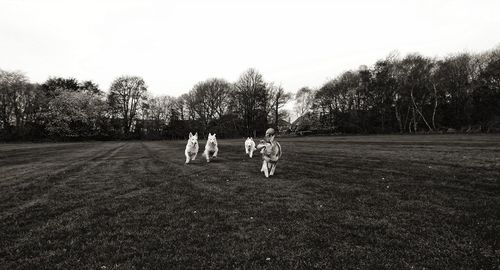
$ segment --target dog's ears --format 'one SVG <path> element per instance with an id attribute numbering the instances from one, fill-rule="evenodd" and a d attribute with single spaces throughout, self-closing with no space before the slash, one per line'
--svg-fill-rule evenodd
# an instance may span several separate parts
<path id="1" fill-rule="evenodd" d="M 212 136 L 216 137 L 214 136 L 216 136 L 215 132 Z"/>
<path id="2" fill-rule="evenodd" d="M 210 132 L 209 131 L 208 137 L 211 137 L 212 136 Z"/>
<path id="3" fill-rule="evenodd" d="M 189 138 L 193 137 L 193 135 L 190 131 L 189 136 Z"/>
<path id="4" fill-rule="evenodd" d="M 198 137 L 198 133 L 196 132 L 194 136 L 197 137 Z"/>

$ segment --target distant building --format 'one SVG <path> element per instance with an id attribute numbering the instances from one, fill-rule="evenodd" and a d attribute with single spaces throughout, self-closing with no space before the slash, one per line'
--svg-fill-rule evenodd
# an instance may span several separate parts
<path id="1" fill-rule="evenodd" d="M 291 131 L 291 123 L 285 120 L 281 119 L 278 122 L 278 127 L 279 134 L 283 134 L 288 133 Z"/>
<path id="2" fill-rule="evenodd" d="M 292 133 L 296 133 L 300 135 L 309 134 L 328 134 L 333 133 L 334 129 L 333 125 L 326 125 L 321 122 L 321 115 L 318 115 L 312 112 L 309 112 L 301 116 L 291 123 L 290 129 Z"/>
<path id="3" fill-rule="evenodd" d="M 311 113 L 307 113 L 299 117 L 292 123 L 290 128 L 292 132 L 304 131 L 309 130 L 313 127 L 314 121 L 313 116 Z"/>

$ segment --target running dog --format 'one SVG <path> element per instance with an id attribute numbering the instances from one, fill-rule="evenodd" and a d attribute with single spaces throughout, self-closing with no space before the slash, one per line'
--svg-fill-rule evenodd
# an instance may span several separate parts
<path id="1" fill-rule="evenodd" d="M 195 160 L 196 157 L 199 149 L 198 140 L 198 136 L 197 132 L 194 136 L 190 131 L 189 136 L 189 138 L 185 149 L 185 153 L 186 159 L 185 164 L 188 164 L 191 160 Z"/>
<path id="2" fill-rule="evenodd" d="M 209 133 L 207 141 L 203 155 L 206 159 L 207 162 L 210 162 L 211 157 L 212 159 L 217 158 L 218 150 L 218 146 L 216 136 L 216 134 L 213 134 L 213 135 Z"/>
<path id="3" fill-rule="evenodd" d="M 259 150 L 262 155 L 263 162 L 261 170 L 265 175 L 267 177 L 274 175 L 275 170 L 277 165 L 277 163 L 282 154 L 281 146 L 278 142 L 274 140 L 275 135 L 273 135 L 268 137 L 269 141 L 261 140 L 257 146 L 257 150 Z"/>
<path id="4" fill-rule="evenodd" d="M 251 159 L 253 157 L 253 153 L 256 149 L 255 143 L 253 139 L 250 137 L 248 137 L 245 142 L 245 151 L 247 156 L 248 154 Z"/>

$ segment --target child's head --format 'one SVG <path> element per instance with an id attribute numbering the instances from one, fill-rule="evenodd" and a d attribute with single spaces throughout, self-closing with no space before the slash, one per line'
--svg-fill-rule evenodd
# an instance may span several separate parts
<path id="1" fill-rule="evenodd" d="M 276 131 L 272 128 L 270 128 L 266 130 L 266 133 L 264 138 L 266 142 L 271 142 L 271 138 L 274 138 L 275 132 Z"/>

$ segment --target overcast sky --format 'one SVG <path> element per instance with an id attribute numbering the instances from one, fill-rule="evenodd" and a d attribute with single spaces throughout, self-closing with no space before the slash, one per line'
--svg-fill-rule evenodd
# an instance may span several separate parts
<path id="1" fill-rule="evenodd" d="M 43 82 L 50 76 L 74 77 L 79 80 L 94 80 L 104 90 L 108 90 L 113 79 L 121 75 L 137 75 L 143 77 L 154 95 L 166 94 L 177 96 L 190 90 L 195 83 L 213 77 L 224 78 L 233 83 L 244 70 L 253 67 L 260 71 L 266 80 L 280 84 L 288 91 L 294 92 L 303 86 L 317 87 L 345 70 L 358 68 L 362 64 L 370 65 L 397 49 L 401 55 L 411 52 L 418 52 L 430 56 L 443 56 L 462 51 L 475 52 L 491 49 L 500 43 L 500 1 L 324 1 L 266 1 L 262 0 L 242 1 L 233 0 L 223 1 L 82 1 L 0 0 L 0 70 L 22 70 L 33 82 Z"/>

